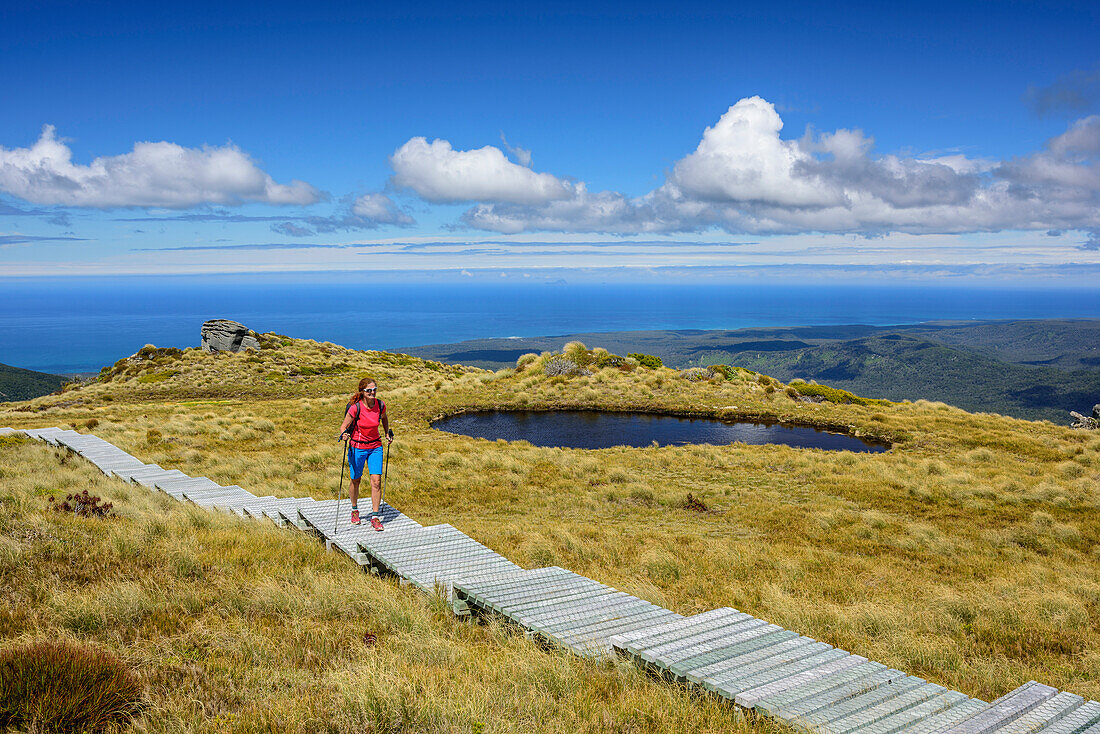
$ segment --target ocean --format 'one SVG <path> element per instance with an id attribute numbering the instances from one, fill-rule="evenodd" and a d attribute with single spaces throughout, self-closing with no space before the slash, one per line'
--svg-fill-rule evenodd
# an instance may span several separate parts
<path id="1" fill-rule="evenodd" d="M 33 278 L 0 280 L 0 363 L 53 373 L 94 372 L 149 343 L 164 347 L 199 346 L 201 322 L 213 318 L 232 318 L 256 330 L 338 343 L 353 348 L 396 350 L 405 347 L 489 337 L 556 335 L 577 332 L 664 329 L 730 329 L 747 327 L 840 324 L 891 325 L 933 320 L 1069 318 L 1100 318 L 1100 289 L 967 287 L 911 284 L 881 285 L 768 283 L 680 284 L 575 283 L 392 282 L 363 274 L 323 276 L 176 276 L 97 278 Z"/>

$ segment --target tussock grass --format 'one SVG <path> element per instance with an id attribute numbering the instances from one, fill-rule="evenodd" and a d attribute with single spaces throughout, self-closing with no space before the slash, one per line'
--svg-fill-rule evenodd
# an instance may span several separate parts
<path id="1" fill-rule="evenodd" d="M 146 460 L 263 494 L 333 497 L 341 465 L 335 434 L 345 396 L 362 373 L 377 377 L 398 439 L 391 451 L 387 499 L 424 523 L 449 522 L 523 566 L 557 564 L 685 614 L 728 605 L 988 701 L 1031 679 L 1100 699 L 1100 437 L 1047 423 L 971 414 L 941 403 L 853 404 L 804 402 L 769 377 L 728 366 L 709 380 L 687 381 L 671 370 L 626 364 L 599 367 L 595 349 L 589 376 L 545 376 L 548 354 L 522 357 L 516 371 L 494 373 L 296 340 L 253 355 L 206 355 L 191 349 L 154 367 L 179 374 L 151 384 L 120 373 L 106 381 L 0 410 L 0 425 L 78 425 L 95 418 L 95 433 Z M 153 729 L 419 730 L 554 731 L 707 731 L 761 728 L 721 703 L 648 678 L 626 664 L 601 665 L 539 650 L 506 626 L 452 620 L 439 602 L 384 580 L 357 577 L 354 565 L 301 535 L 192 509 L 98 476 L 93 469 L 46 446 L 0 441 L 0 638 L 77 634 L 136 660 L 156 715 L 145 718 Z M 888 454 L 866 454 L 745 445 L 567 450 L 457 436 L 430 429 L 431 419 L 460 411 L 513 407 L 636 411 L 771 420 L 836 428 L 895 442 Z M 97 523 L 45 513 L 45 497 L 86 489 L 114 503 L 118 519 Z M 273 384 L 248 359 L 268 368 L 346 363 L 345 372 L 290 375 Z M 688 492 L 711 510 L 703 513 L 684 508 Z M 360 641 L 367 630 L 379 636 L 369 650 Z"/>
<path id="2" fill-rule="evenodd" d="M 0 727 L 35 731 L 85 733 L 107 731 L 129 722 L 143 708 L 140 683 L 123 662 L 110 653 L 97 648 L 68 641 L 37 640 L 0 649 Z"/>

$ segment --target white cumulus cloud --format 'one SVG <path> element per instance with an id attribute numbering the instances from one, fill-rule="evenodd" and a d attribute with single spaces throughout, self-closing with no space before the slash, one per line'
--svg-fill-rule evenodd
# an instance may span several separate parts
<path id="1" fill-rule="evenodd" d="M 773 105 L 757 96 L 739 101 L 726 112 L 713 127 L 707 128 L 696 150 L 675 164 L 670 180 L 686 195 L 704 200 L 750 202 L 761 201 L 790 206 L 828 206 L 843 203 L 843 193 L 838 187 L 801 168 L 813 160 L 795 141 L 782 140 L 778 135 L 784 125 Z M 841 155 L 856 155 L 861 142 L 847 134 L 834 142 Z"/>
<path id="2" fill-rule="evenodd" d="M 410 188 L 425 200 L 435 203 L 446 203 L 488 201 L 530 205 L 571 198 L 574 194 L 573 185 L 548 173 L 539 173 L 509 160 L 499 148 L 488 146 L 474 150 L 455 150 L 449 141 L 438 139 L 430 143 L 423 137 L 414 137 L 395 151 L 389 160 L 394 171 L 393 184 L 403 188 Z"/>
<path id="3" fill-rule="evenodd" d="M 0 190 L 24 200 L 39 204 L 100 208 L 129 207 L 185 208 L 206 204 L 234 205 L 246 202 L 258 202 L 280 205 L 303 205 L 317 202 L 321 194 L 310 185 L 300 181 L 278 184 L 245 153 L 232 144 L 219 147 L 187 148 L 170 142 L 138 142 L 131 153 L 95 158 L 88 166 L 72 162 L 72 150 L 56 136 L 54 126 L 46 125 L 38 141 L 26 148 L 0 148 Z"/>
<path id="4" fill-rule="evenodd" d="M 665 183 L 644 196 L 631 198 L 614 191 L 591 193 L 582 182 L 562 186 L 568 194 L 544 201 L 490 195 L 491 186 L 483 183 L 477 205 L 463 214 L 463 221 L 471 227 L 506 233 L 543 230 L 610 233 L 683 232 L 717 227 L 732 233 L 953 233 L 1060 229 L 1100 231 L 1100 116 L 1079 120 L 1037 152 L 1010 161 L 998 162 L 958 154 L 920 157 L 875 153 L 873 140 L 861 131 L 844 129 L 787 140 L 780 136 L 784 125 L 774 106 L 756 96 L 735 103 L 705 132 L 695 150 L 674 164 Z"/>

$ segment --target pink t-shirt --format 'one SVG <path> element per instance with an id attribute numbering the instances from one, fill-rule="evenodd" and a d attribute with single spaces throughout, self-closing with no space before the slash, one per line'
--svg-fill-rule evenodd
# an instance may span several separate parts
<path id="1" fill-rule="evenodd" d="M 373 408 L 367 405 L 365 401 L 361 401 L 351 404 L 348 411 L 354 416 L 356 411 L 359 411 L 358 421 L 354 421 L 350 427 L 352 431 L 350 442 L 353 447 L 363 449 L 372 449 L 382 445 L 379 430 L 379 426 L 382 417 L 385 413 L 385 407 L 382 401 L 376 399 Z"/>

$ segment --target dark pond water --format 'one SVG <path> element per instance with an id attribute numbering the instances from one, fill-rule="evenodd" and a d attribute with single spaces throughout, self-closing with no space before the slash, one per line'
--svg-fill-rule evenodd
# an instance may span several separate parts
<path id="1" fill-rule="evenodd" d="M 578 411 L 490 411 L 462 414 L 438 420 L 431 425 L 439 430 L 486 439 L 525 440 L 538 446 L 596 449 L 617 446 L 646 447 L 656 441 L 661 445 L 707 444 L 722 445 L 738 442 L 749 444 L 783 444 L 796 447 L 859 452 L 884 452 L 889 446 L 842 434 L 811 428 L 764 423 L 728 422 L 712 419 L 629 413 L 609 413 Z"/>

